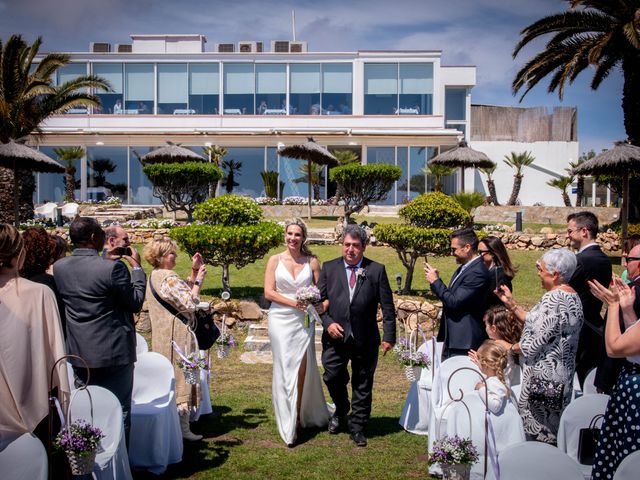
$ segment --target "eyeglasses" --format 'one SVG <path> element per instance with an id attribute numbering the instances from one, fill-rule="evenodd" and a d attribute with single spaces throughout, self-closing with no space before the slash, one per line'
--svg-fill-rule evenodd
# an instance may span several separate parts
<path id="1" fill-rule="evenodd" d="M 489 250 L 477 250 L 478 254 L 483 255 L 487 253 L 491 254 L 492 252 Z"/>
<path id="2" fill-rule="evenodd" d="M 466 245 L 466 244 L 455 248 L 453 247 L 450 248 L 450 252 L 453 254 L 454 254 L 459 250 L 465 247 Z"/>
<path id="3" fill-rule="evenodd" d="M 635 257 L 625 256 L 627 257 L 623 257 L 627 264 L 628 263 L 632 261 L 640 261 L 640 257 Z"/>
<path id="4" fill-rule="evenodd" d="M 568 228 L 566 231 L 568 235 L 570 235 L 575 232 L 587 228 L 585 227 L 581 227 L 579 228 L 572 229 Z"/>

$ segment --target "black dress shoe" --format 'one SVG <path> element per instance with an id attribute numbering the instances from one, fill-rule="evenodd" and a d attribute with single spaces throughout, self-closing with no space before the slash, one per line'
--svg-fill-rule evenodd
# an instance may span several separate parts
<path id="1" fill-rule="evenodd" d="M 357 431 L 355 432 L 351 432 L 350 437 L 353 442 L 359 447 L 363 447 L 367 446 L 367 441 L 362 431 Z"/>
<path id="2" fill-rule="evenodd" d="M 336 415 L 332 415 L 329 420 L 328 426 L 328 430 L 330 434 L 336 434 L 340 432 L 341 425 L 340 418 Z"/>

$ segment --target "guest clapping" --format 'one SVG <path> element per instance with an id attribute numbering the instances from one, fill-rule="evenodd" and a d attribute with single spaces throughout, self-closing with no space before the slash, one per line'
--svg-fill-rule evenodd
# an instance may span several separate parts
<path id="1" fill-rule="evenodd" d="M 575 371 L 575 360 L 579 334 L 584 318 L 579 297 L 567 282 L 572 276 L 576 268 L 577 262 L 575 255 L 565 248 L 548 251 L 536 264 L 542 286 L 546 292 L 540 301 L 528 312 L 516 303 L 509 289 L 503 286 L 496 290 L 496 294 L 516 317 L 525 323 L 520 341 L 512 344 L 505 341 L 497 341 L 506 348 L 520 354 L 524 362 L 522 388 L 518 404 L 520 413 L 523 419 L 524 429 L 528 439 L 555 444 L 561 413 L 571 399 L 573 378 Z"/>

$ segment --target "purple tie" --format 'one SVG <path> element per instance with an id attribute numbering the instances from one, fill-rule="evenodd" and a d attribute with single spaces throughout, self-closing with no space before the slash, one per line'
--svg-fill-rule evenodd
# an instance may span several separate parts
<path id="1" fill-rule="evenodd" d="M 349 282 L 349 286 L 352 290 L 355 287 L 356 283 L 356 270 L 357 266 L 351 266 L 351 265 L 347 267 L 351 270 L 351 272 Z"/>

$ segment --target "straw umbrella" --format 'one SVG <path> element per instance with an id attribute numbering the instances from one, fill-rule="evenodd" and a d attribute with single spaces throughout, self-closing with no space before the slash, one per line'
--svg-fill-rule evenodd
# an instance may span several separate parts
<path id="1" fill-rule="evenodd" d="M 17 229 L 19 226 L 19 215 L 17 173 L 18 169 L 29 170 L 33 172 L 46 172 L 61 173 L 65 171 L 64 167 L 54 160 L 41 152 L 12 140 L 4 144 L 0 144 L 0 166 L 13 170 L 14 184 L 14 222 Z"/>
<path id="2" fill-rule="evenodd" d="M 575 175 L 597 175 L 601 174 L 618 176 L 622 177 L 623 186 L 621 212 L 622 230 L 622 240 L 626 239 L 628 228 L 629 188 L 629 177 L 631 172 L 640 172 L 640 147 L 631 144 L 627 142 L 615 142 L 614 148 L 606 151 L 580 164 L 571 170 L 571 173 Z"/>
<path id="3" fill-rule="evenodd" d="M 464 184 L 464 168 L 489 168 L 497 166 L 494 162 L 490 160 L 488 156 L 482 152 L 477 151 L 469 147 L 466 141 L 461 141 L 457 147 L 440 154 L 427 162 L 433 165 L 440 165 L 452 167 L 461 167 L 461 188 L 463 193 L 465 189 Z"/>
<path id="4" fill-rule="evenodd" d="M 153 163 L 181 163 L 191 161 L 205 161 L 205 159 L 196 153 L 189 149 L 168 141 L 166 146 L 155 149 L 140 157 L 140 161 L 146 164 Z"/>
<path id="5" fill-rule="evenodd" d="M 322 146 L 316 143 L 312 137 L 308 137 L 308 141 L 302 144 L 286 146 L 278 150 L 279 155 L 296 159 L 307 160 L 308 164 L 308 218 L 311 219 L 312 213 L 312 202 L 311 167 L 312 162 L 317 164 L 331 166 L 337 166 L 339 163 L 335 156 Z"/>

